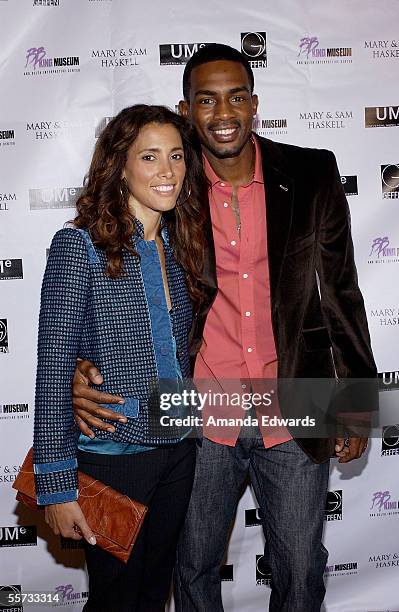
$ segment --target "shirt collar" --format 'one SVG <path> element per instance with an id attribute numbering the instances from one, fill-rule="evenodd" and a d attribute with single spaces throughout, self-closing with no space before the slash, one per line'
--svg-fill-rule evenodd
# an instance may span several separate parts
<path id="1" fill-rule="evenodd" d="M 255 135 L 253 133 L 252 137 L 255 145 L 255 170 L 253 179 L 248 183 L 248 185 L 254 182 L 264 184 L 262 165 L 262 160 L 259 142 Z M 213 188 L 216 184 L 220 184 L 223 182 L 221 178 L 217 176 L 217 175 L 210 164 L 204 154 L 203 159 L 205 173 Z"/>
<path id="2" fill-rule="evenodd" d="M 160 231 L 162 239 L 165 245 L 169 246 L 169 235 L 167 226 L 166 222 L 162 216 L 161 221 L 161 231 Z M 135 230 L 134 234 L 136 239 L 140 239 L 144 240 L 144 228 L 142 223 L 136 218 L 134 218 L 135 224 Z"/>

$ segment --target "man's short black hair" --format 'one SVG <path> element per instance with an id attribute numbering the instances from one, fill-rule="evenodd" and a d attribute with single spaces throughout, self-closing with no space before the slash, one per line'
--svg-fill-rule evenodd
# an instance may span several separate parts
<path id="1" fill-rule="evenodd" d="M 236 49 L 227 45 L 217 43 L 213 43 L 201 48 L 195 53 L 192 56 L 185 66 L 183 77 L 183 91 L 184 99 L 188 102 L 190 97 L 191 75 L 192 71 L 195 67 L 214 61 L 220 61 L 218 60 L 238 62 L 243 65 L 248 75 L 252 94 L 254 87 L 254 77 L 252 69 L 247 59 Z"/>

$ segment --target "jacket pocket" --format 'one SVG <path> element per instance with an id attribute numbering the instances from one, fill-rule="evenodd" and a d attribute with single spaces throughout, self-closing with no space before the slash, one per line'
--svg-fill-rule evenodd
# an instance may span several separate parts
<path id="1" fill-rule="evenodd" d="M 304 236 L 302 236 L 289 241 L 287 247 L 287 255 L 291 255 L 299 252 L 313 245 L 315 237 L 315 233 L 314 231 Z"/>
<path id="2" fill-rule="evenodd" d="M 125 397 L 125 404 L 121 405 L 119 404 L 115 404 L 105 403 L 101 405 L 120 414 L 129 418 L 137 418 L 139 415 L 139 403 L 140 405 L 139 399 L 132 397 Z"/>
<path id="3" fill-rule="evenodd" d="M 328 331 L 326 327 L 320 327 L 318 328 L 308 329 L 302 331 L 302 335 L 304 340 L 305 346 L 306 351 L 315 351 L 319 350 L 328 349 L 331 347 L 331 342 L 330 337 Z"/>

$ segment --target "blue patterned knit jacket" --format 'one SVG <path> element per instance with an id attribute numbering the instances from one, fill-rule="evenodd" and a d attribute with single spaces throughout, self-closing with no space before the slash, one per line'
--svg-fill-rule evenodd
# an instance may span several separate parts
<path id="1" fill-rule="evenodd" d="M 124 406 L 111 406 L 129 417 L 126 424 L 117 423 L 115 434 L 95 430 L 97 437 L 112 437 L 114 441 L 156 445 L 165 443 L 164 433 L 155 419 L 159 409 L 154 383 L 159 377 L 153 342 L 150 313 L 142 275 L 140 258 L 127 252 L 124 257 L 125 275 L 117 279 L 111 279 L 105 275 L 106 256 L 104 252 L 93 245 L 87 232 L 70 227 L 57 232 L 52 241 L 42 287 L 38 343 L 38 364 L 37 368 L 33 459 L 37 494 L 42 504 L 66 501 L 65 492 L 70 492 L 70 501 L 76 499 L 77 479 L 77 430 L 74 424 L 72 405 L 72 383 L 77 357 L 93 361 L 102 373 L 104 381 L 99 390 L 123 396 L 126 401 Z M 165 226 L 162 231 L 166 268 L 172 305 L 172 330 L 176 341 L 177 353 L 183 377 L 190 377 L 188 335 L 192 321 L 192 310 L 185 282 L 185 273 L 176 262 Z M 134 240 L 144 238 L 142 225 L 136 221 L 137 233 Z M 177 431 L 165 441 L 172 443 L 180 440 L 181 434 Z M 63 492 L 58 501 L 57 494 Z"/>

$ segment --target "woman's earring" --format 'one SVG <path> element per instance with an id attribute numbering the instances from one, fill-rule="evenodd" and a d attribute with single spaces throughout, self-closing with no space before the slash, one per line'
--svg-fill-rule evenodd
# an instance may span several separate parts
<path id="1" fill-rule="evenodd" d="M 179 201 L 180 195 L 179 193 L 179 197 L 176 203 L 176 206 L 181 206 L 186 203 L 189 199 L 191 195 L 192 190 L 190 185 L 187 196 L 186 197 L 182 202 Z"/>
<path id="2" fill-rule="evenodd" d="M 128 188 L 127 183 L 125 178 L 123 178 L 121 179 L 120 188 L 120 194 L 123 201 L 126 199 L 126 193 L 128 190 Z"/>

